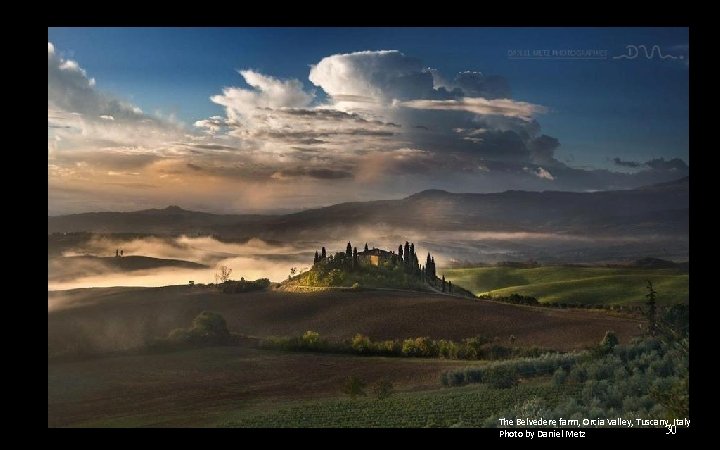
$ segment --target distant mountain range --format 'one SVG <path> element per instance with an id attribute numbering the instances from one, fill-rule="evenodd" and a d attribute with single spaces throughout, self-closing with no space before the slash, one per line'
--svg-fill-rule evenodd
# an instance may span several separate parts
<path id="1" fill-rule="evenodd" d="M 439 190 L 427 190 L 402 199 L 344 203 L 282 215 L 224 215 L 187 211 L 177 206 L 133 212 L 100 212 L 48 217 L 48 233 L 84 232 L 103 233 L 196 234 L 214 234 L 229 239 L 244 239 L 255 237 L 270 240 L 308 237 L 323 232 L 325 237 L 343 236 L 356 227 L 400 228 L 427 232 L 450 231 L 482 231 L 574 233 L 612 236 L 620 234 L 655 234 L 687 236 L 689 224 L 689 177 L 677 181 L 627 190 L 603 191 L 588 193 L 552 191 L 537 192 L 517 191 L 484 194 L 474 193 L 451 193 Z"/>

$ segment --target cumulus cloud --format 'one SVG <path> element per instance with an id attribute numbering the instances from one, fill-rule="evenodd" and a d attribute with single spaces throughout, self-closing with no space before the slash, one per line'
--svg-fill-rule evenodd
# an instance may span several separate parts
<path id="1" fill-rule="evenodd" d="M 313 100 L 314 94 L 305 92 L 302 83 L 297 79 L 283 80 L 264 75 L 252 70 L 241 70 L 240 74 L 244 80 L 252 89 L 232 87 L 223 88 L 223 94 L 211 96 L 211 100 L 215 103 L 225 107 L 228 123 L 236 122 L 251 126 L 253 117 L 259 114 L 263 116 L 263 110 L 286 107 L 305 107 Z M 211 118 L 210 124 L 216 126 L 220 118 L 216 116 Z M 195 125 L 208 126 L 202 120 Z"/>
<path id="2" fill-rule="evenodd" d="M 365 51 L 346 54 L 337 54 L 326 57 L 311 67 L 309 79 L 313 84 L 320 87 L 329 95 L 341 101 L 359 102 L 373 102 L 399 99 L 422 98 L 432 93 L 433 87 L 432 75 L 424 71 L 420 59 L 408 57 L 396 50 L 382 50 L 380 51 Z"/>
<path id="3" fill-rule="evenodd" d="M 111 116 L 118 119 L 133 120 L 140 120 L 144 119 L 135 106 L 103 94 L 95 89 L 95 79 L 88 77 L 86 72 L 76 61 L 60 57 L 56 52 L 52 43 L 48 43 L 48 109 L 71 112 L 92 117 Z"/>

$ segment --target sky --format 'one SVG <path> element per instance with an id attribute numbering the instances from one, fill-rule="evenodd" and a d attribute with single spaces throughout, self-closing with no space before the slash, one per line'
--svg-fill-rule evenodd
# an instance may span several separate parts
<path id="1" fill-rule="evenodd" d="M 52 215 L 93 211 L 125 211 L 178 205 L 187 209 L 228 213 L 291 211 L 349 201 L 401 198 L 429 188 L 458 192 L 498 192 L 510 189 L 587 191 L 630 188 L 677 179 L 689 174 L 689 33 L 684 28 L 48 28 L 48 213 Z"/>

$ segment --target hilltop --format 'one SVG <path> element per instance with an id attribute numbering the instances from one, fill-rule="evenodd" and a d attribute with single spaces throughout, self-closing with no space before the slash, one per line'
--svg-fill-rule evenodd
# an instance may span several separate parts
<path id="1" fill-rule="evenodd" d="M 348 241 L 345 251 L 328 254 L 325 247 L 315 252 L 312 268 L 283 282 L 283 289 L 328 287 L 401 289 L 406 289 L 445 293 L 455 295 L 474 297 L 472 293 L 446 281 L 444 275 L 438 276 L 434 258 L 429 251 L 422 265 L 415 249 L 415 244 L 406 241 L 404 245 L 400 244 L 397 252 L 376 248 L 370 249 L 366 243 L 361 252 Z"/>
<path id="2" fill-rule="evenodd" d="M 162 268 L 205 269 L 207 265 L 182 260 L 158 258 L 143 256 L 101 257 L 85 255 L 48 259 L 48 281 L 57 281 L 72 280 L 80 274 L 89 275 L 113 272 L 128 272 Z"/>

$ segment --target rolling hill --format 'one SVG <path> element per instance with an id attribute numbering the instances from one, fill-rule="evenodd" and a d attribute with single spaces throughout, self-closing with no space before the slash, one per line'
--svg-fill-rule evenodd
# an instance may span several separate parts
<path id="1" fill-rule="evenodd" d="M 81 275 L 94 275 L 111 272 L 124 272 L 146 270 L 162 268 L 173 268 L 198 269 L 209 268 L 206 265 L 188 261 L 140 256 L 106 257 L 86 256 L 73 256 L 52 258 L 48 260 L 48 281 L 61 281 L 74 279 Z"/>
<path id="2" fill-rule="evenodd" d="M 170 286 L 162 288 L 112 288 L 82 289 L 48 293 L 48 354 L 61 354 L 69 349 L 85 348 L 89 352 L 106 352 L 142 347 L 148 340 L 166 336 L 173 329 L 186 326 L 203 310 L 217 311 L 224 316 L 231 331 L 257 337 L 302 335 L 306 330 L 313 330 L 328 338 L 350 338 L 359 332 L 375 339 L 387 339 L 426 336 L 437 339 L 461 340 L 478 334 L 505 343 L 512 333 L 516 336 L 518 345 L 534 345 L 561 350 L 575 349 L 598 342 L 607 330 L 614 330 L 624 343 L 639 332 L 637 320 L 609 315 L 601 311 L 567 310 L 521 306 L 428 293 L 392 291 L 360 291 L 328 290 L 309 294 L 270 290 L 238 294 L 223 294 L 213 289 L 183 286 Z"/>
<path id="3" fill-rule="evenodd" d="M 689 218 L 689 177 L 674 182 L 628 190 L 591 192 L 529 191 L 508 191 L 500 193 L 453 193 L 437 190 L 427 190 L 402 199 L 344 203 L 282 215 L 224 215 L 187 211 L 177 206 L 133 212 L 100 212 L 48 217 L 48 233 L 90 232 L 97 233 L 154 233 L 165 234 L 198 233 L 215 234 L 234 239 L 257 237 L 270 240 L 300 238 L 317 235 L 319 229 L 327 236 L 344 238 L 350 230 L 360 227 L 399 228 L 438 232 L 456 230 L 519 232 L 588 233 L 600 235 L 612 235 L 620 233 L 645 233 L 687 235 Z"/>
<path id="4" fill-rule="evenodd" d="M 646 288 L 646 281 L 651 280 L 658 293 L 658 303 L 663 304 L 687 303 L 689 299 L 689 275 L 681 264 L 673 268 L 611 267 L 545 266 L 532 268 L 496 267 L 481 267 L 443 270 L 447 279 L 470 290 L 476 295 L 483 294 L 500 297 L 515 293 L 535 297 L 542 303 L 595 304 L 639 304 L 645 300 Z"/>

